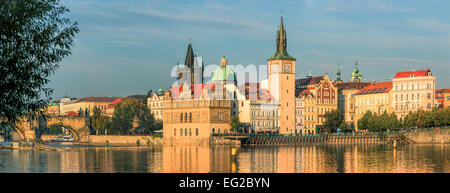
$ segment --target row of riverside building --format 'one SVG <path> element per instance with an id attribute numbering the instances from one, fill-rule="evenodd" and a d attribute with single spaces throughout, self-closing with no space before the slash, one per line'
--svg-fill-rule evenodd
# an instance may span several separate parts
<path id="1" fill-rule="evenodd" d="M 435 89 L 436 81 L 430 69 L 396 73 L 392 81 L 384 82 L 364 82 L 358 66 L 358 58 L 356 58 L 355 67 L 348 82 L 342 81 L 339 62 L 336 80 L 332 81 L 326 72 L 323 76 L 313 77 L 310 70 L 306 78 L 295 79 L 295 58 L 289 55 L 286 48 L 287 39 L 282 16 L 277 33 L 276 44 L 276 53 L 268 59 L 268 79 L 258 82 L 247 82 L 238 86 L 235 72 L 228 66 L 228 60 L 225 56 L 221 58 L 219 67 L 213 72 L 210 80 L 205 83 L 203 60 L 193 52 L 191 43 L 189 43 L 184 65 L 178 65 L 177 72 L 177 82 L 167 90 L 161 89 L 148 99 L 147 104 L 154 117 L 163 121 L 163 138 L 179 139 L 206 138 L 216 134 L 231 133 L 229 124 L 232 116 L 238 116 L 244 132 L 261 133 L 300 134 L 309 134 L 320 133 L 325 121 L 325 113 L 338 109 L 342 112 L 347 126 L 353 130 L 358 131 L 357 122 L 368 110 L 378 114 L 394 112 L 398 117 L 404 117 L 408 112 L 420 109 L 429 110 L 436 106 L 447 107 L 450 96 L 450 89 Z"/>
<path id="2" fill-rule="evenodd" d="M 176 82 L 166 90 L 161 88 L 143 101 L 139 94 L 139 101 L 146 104 L 155 118 L 163 122 L 163 135 L 166 139 L 183 141 L 195 139 L 209 139 L 212 135 L 231 133 L 230 121 L 233 116 L 238 117 L 244 132 L 253 133 L 305 134 L 320 133 L 325 121 L 325 113 L 338 109 L 342 112 L 347 126 L 353 130 L 358 132 L 357 121 L 368 111 L 380 114 L 385 112 L 394 113 L 399 117 L 404 117 L 408 112 L 420 109 L 430 110 L 434 107 L 448 107 L 450 98 L 450 89 L 435 89 L 436 81 L 430 69 L 395 73 L 392 81 L 384 82 L 364 82 L 358 66 L 358 58 L 356 58 L 355 67 L 348 82 L 342 81 L 339 62 L 336 80 L 331 80 L 327 73 L 321 76 L 313 77 L 311 72 L 304 78 L 295 78 L 295 65 L 296 59 L 287 53 L 287 38 L 282 15 L 280 25 L 277 31 L 275 55 L 267 59 L 267 79 L 257 82 L 246 82 L 238 86 L 237 75 L 250 72 L 233 71 L 228 62 L 228 58 L 224 55 L 220 60 L 220 64 L 213 72 L 209 80 L 205 81 L 205 68 L 202 57 L 196 55 L 189 42 L 184 64 L 176 65 Z M 64 96 L 63 99 L 49 105 L 49 111 L 56 115 L 71 115 L 92 114 L 93 107 L 99 107 L 104 115 L 112 116 L 115 105 L 121 101 L 121 97 L 87 97 L 79 99 L 72 99 Z"/>

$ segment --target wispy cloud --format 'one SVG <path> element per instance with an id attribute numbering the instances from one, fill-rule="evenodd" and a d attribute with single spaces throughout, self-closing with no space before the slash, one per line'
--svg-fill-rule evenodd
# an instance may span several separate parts
<path id="1" fill-rule="evenodd" d="M 366 12 L 373 13 L 378 12 L 393 13 L 398 12 L 402 13 L 409 12 L 413 12 L 414 10 L 413 8 L 407 7 L 397 7 L 393 5 L 391 0 L 389 3 L 378 0 L 351 0 L 345 1 L 333 0 L 328 2 L 325 6 L 325 10 L 327 11 L 334 12 Z"/>

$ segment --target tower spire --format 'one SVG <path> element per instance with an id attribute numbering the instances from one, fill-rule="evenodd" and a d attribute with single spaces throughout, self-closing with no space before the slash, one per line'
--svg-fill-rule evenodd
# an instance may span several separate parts
<path id="1" fill-rule="evenodd" d="M 283 15 L 281 13 L 280 21 L 280 25 L 277 32 L 277 38 L 276 45 L 277 47 L 276 52 L 273 57 L 269 58 L 272 59 L 288 59 L 295 60 L 295 58 L 294 58 L 288 54 L 286 47 L 287 47 L 287 42 L 286 31 L 284 25 L 283 19 Z"/>
<path id="2" fill-rule="evenodd" d="M 308 77 L 312 77 L 311 66 L 309 63 L 309 72 L 307 76 Z"/>
<path id="3" fill-rule="evenodd" d="M 340 63 L 340 56 L 338 59 L 338 70 L 336 74 L 337 74 L 336 82 L 340 82 L 338 81 L 342 82 L 341 76 Z"/>

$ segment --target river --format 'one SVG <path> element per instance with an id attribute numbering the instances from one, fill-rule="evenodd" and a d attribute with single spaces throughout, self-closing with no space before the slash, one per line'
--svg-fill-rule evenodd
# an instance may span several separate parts
<path id="1" fill-rule="evenodd" d="M 450 144 L 426 145 L 422 144 L 402 145 L 395 147 L 391 145 L 334 145 L 312 146 L 266 147 L 238 147 L 236 155 L 232 155 L 232 147 L 226 146 L 198 146 L 146 147 L 93 147 L 63 146 L 55 145 L 67 149 L 64 151 L 0 150 L 0 173 L 59 173 L 63 172 L 88 173 L 141 173 L 145 172 L 156 173 L 206 173 L 210 172 L 219 173 L 350 173 L 450 173 Z"/>

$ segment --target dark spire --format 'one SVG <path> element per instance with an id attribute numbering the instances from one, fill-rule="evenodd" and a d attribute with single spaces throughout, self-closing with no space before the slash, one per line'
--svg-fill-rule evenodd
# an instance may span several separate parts
<path id="1" fill-rule="evenodd" d="M 337 77 L 336 82 L 340 82 L 338 81 L 342 82 L 341 76 L 340 63 L 340 59 L 339 57 L 338 64 L 338 70 L 336 74 L 337 74 Z"/>
<path id="2" fill-rule="evenodd" d="M 287 42 L 286 31 L 284 27 L 283 18 L 283 16 L 281 16 L 280 24 L 279 28 L 277 32 L 277 36 L 276 45 L 277 47 L 276 52 L 273 57 L 269 58 L 272 59 L 290 59 L 295 60 L 295 58 L 291 57 L 288 53 L 286 48 L 287 46 Z"/>
<path id="3" fill-rule="evenodd" d="M 185 64 L 184 62 L 185 66 L 186 66 L 190 68 L 192 68 L 194 64 L 194 54 L 191 43 L 189 43 L 187 52 L 185 60 Z"/>

